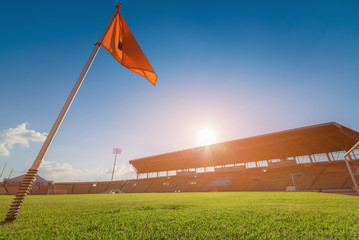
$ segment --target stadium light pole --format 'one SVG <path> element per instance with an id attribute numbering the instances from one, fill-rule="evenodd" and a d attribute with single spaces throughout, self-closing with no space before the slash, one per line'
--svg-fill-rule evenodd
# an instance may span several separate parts
<path id="1" fill-rule="evenodd" d="M 115 154 L 115 156 L 113 168 L 111 180 L 112 182 L 113 180 L 115 170 L 117 155 L 121 153 L 122 150 L 119 148 L 113 148 L 113 154 Z"/>
<path id="2" fill-rule="evenodd" d="M 6 217 L 5 221 L 7 222 L 14 221 L 17 217 L 19 211 L 23 203 L 23 202 L 31 188 L 32 184 L 34 181 L 39 168 L 42 161 L 59 128 L 67 113 L 81 85 L 99 50 L 102 42 L 111 25 L 119 10 L 120 5 L 116 5 L 116 7 L 110 19 L 107 24 L 94 48 L 81 73 L 68 97 L 56 120 L 49 133 L 41 149 L 28 172 L 22 182 L 13 202 L 12 203 Z"/>
<path id="3" fill-rule="evenodd" d="M 348 159 L 350 159 L 350 153 L 352 152 L 359 147 L 359 142 L 357 142 L 351 149 L 344 154 L 344 160 L 348 169 L 350 175 L 354 185 L 356 191 L 359 195 L 359 189 L 358 184 L 353 173 L 350 165 Z"/>

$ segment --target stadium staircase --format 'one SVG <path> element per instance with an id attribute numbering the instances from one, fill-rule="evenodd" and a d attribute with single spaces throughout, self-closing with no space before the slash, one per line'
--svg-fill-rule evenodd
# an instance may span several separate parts
<path id="1" fill-rule="evenodd" d="M 126 184 L 122 189 L 123 192 L 127 193 L 131 193 L 134 188 L 134 180 L 128 180 L 126 183 Z"/>
<path id="2" fill-rule="evenodd" d="M 22 205 L 24 200 L 31 189 L 31 184 L 35 181 L 38 170 L 36 169 L 29 169 L 25 177 L 22 181 L 22 182 L 13 202 L 12 203 L 6 217 L 5 221 L 8 222 L 12 221 L 16 219 L 20 208 Z"/>
<path id="3" fill-rule="evenodd" d="M 128 180 L 124 180 L 122 184 L 120 185 L 119 189 L 122 191 L 124 191 L 125 185 L 129 184 L 128 183 Z"/>

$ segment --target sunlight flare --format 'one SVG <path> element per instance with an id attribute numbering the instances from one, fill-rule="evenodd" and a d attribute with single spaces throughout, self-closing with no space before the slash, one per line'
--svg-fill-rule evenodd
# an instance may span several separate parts
<path id="1" fill-rule="evenodd" d="M 199 131 L 197 135 L 197 140 L 200 145 L 209 145 L 215 143 L 217 141 L 217 137 L 216 133 L 213 129 L 209 128 L 204 128 Z"/>

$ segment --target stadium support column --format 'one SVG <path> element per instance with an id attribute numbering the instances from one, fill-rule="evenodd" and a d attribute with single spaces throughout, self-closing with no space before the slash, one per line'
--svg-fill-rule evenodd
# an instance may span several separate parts
<path id="1" fill-rule="evenodd" d="M 313 160 L 311 154 L 308 155 L 311 163 L 313 163 Z"/>
<path id="2" fill-rule="evenodd" d="M 350 160 L 350 155 L 344 155 L 344 159 L 350 175 L 354 185 L 354 187 L 357 193 L 359 194 L 359 188 L 356 180 L 353 173 L 349 162 L 348 161 L 348 157 Z"/>
<path id="3" fill-rule="evenodd" d="M 326 153 L 326 154 L 328 161 L 332 161 L 332 159 L 330 157 L 329 153 Z"/>
<path id="4" fill-rule="evenodd" d="M 358 184 L 353 174 L 350 164 L 348 160 L 349 159 L 351 160 L 352 159 L 350 155 L 350 153 L 354 151 L 354 150 L 358 148 L 359 144 L 359 142 L 357 142 L 351 149 L 344 154 L 344 159 L 350 175 L 352 179 L 356 192 L 359 194 L 359 189 Z"/>
<path id="5" fill-rule="evenodd" d="M 330 153 L 332 157 L 333 162 L 334 161 L 338 159 L 335 159 L 333 152 L 330 152 Z"/>

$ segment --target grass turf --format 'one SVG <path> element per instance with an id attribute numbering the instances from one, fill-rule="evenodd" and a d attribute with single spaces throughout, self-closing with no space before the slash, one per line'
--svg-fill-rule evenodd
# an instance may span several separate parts
<path id="1" fill-rule="evenodd" d="M 0 239 L 226 239 L 344 239 L 359 239 L 359 197 L 316 193 L 293 193 L 279 192 L 275 193 L 255 192 L 221 192 L 217 193 L 175 193 L 155 194 L 81 195 L 28 196 L 17 220 L 13 222 L 0 224 Z M 14 196 L 0 196 L 0 216 L 3 220 Z"/>

